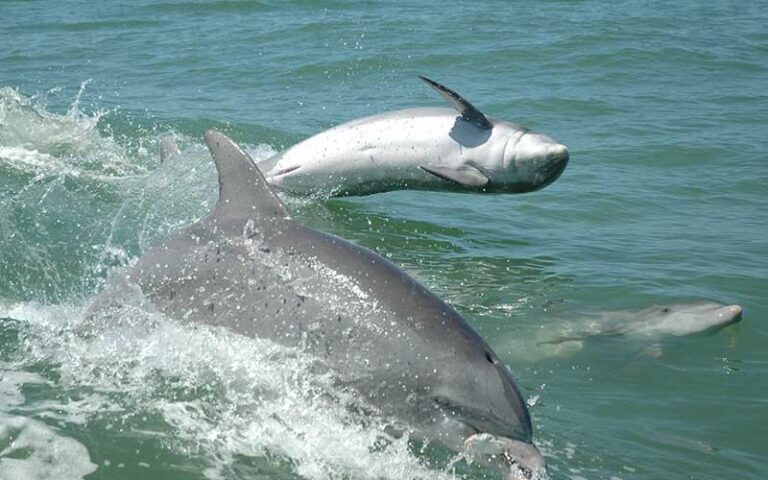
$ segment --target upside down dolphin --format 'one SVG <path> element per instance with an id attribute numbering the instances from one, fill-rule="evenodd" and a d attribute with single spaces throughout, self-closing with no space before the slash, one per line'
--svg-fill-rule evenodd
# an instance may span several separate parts
<path id="1" fill-rule="evenodd" d="M 226 136 L 211 130 L 204 136 L 218 170 L 219 198 L 211 214 L 148 250 L 128 272 L 127 284 L 138 286 L 146 299 L 165 315 L 183 321 L 220 325 L 240 333 L 302 348 L 321 359 L 339 378 L 340 385 L 353 390 L 398 432 L 411 431 L 418 437 L 461 451 L 467 445 L 494 445 L 498 463 L 510 478 L 537 476 L 544 471 L 544 459 L 532 442 L 532 426 L 527 406 L 509 371 L 485 342 L 456 311 L 394 265 L 377 254 L 341 239 L 309 228 L 292 219 L 251 158 Z M 121 301 L 106 291 L 95 303 L 96 310 Z"/>
<path id="2" fill-rule="evenodd" d="M 342 124 L 307 139 L 272 158 L 260 162 L 259 166 L 269 183 L 279 189 L 295 195 L 328 196 L 363 195 L 400 189 L 443 190 L 474 192 L 523 193 L 541 189 L 556 180 L 566 167 L 569 157 L 568 149 L 548 136 L 510 122 L 488 117 L 454 91 L 426 77 L 419 77 L 444 97 L 455 110 L 443 108 L 420 108 L 397 111 L 362 118 Z"/>

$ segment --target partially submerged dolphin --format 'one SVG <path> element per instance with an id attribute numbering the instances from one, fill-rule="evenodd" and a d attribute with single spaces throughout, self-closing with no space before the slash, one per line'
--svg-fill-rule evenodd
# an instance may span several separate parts
<path id="1" fill-rule="evenodd" d="M 485 342 L 456 311 L 394 265 L 377 254 L 341 239 L 309 228 L 292 219 L 251 158 L 226 136 L 210 130 L 205 136 L 219 175 L 219 199 L 211 214 L 146 252 L 129 272 L 126 285 L 137 285 L 149 302 L 167 316 L 183 321 L 220 325 L 246 335 L 267 338 L 286 345 L 300 347 L 319 358 L 338 375 L 340 384 L 354 391 L 398 432 L 411 431 L 421 438 L 461 451 L 465 445 L 493 445 L 499 464 L 510 478 L 538 476 L 544 472 L 544 459 L 532 442 L 532 426 L 527 406 L 508 370 Z M 122 300 L 107 292 L 95 302 L 92 313 Z"/>
<path id="2" fill-rule="evenodd" d="M 579 341 L 598 336 L 627 336 L 639 338 L 656 339 L 668 336 L 679 336 L 706 333 L 714 333 L 742 319 L 743 308 L 738 305 L 726 305 L 715 302 L 703 301 L 690 303 L 652 306 L 638 311 L 625 311 L 605 312 L 591 319 L 571 324 L 555 338 L 539 342 L 539 344 L 556 344 L 571 341 Z"/>
<path id="3" fill-rule="evenodd" d="M 268 182 L 278 189 L 299 195 L 328 196 L 363 195 L 401 189 L 444 190 L 477 192 L 522 193 L 538 190 L 555 181 L 566 167 L 569 157 L 568 149 L 550 137 L 513 123 L 488 117 L 454 91 L 426 77 L 419 77 L 446 99 L 455 110 L 442 108 L 421 108 L 396 111 L 353 120 L 316 135 L 259 164 Z"/>

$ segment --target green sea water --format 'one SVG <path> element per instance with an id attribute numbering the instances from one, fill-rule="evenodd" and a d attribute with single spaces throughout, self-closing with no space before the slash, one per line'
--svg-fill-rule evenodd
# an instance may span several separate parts
<path id="1" fill-rule="evenodd" d="M 304 222 L 373 249 L 407 270 L 463 313 L 511 369 L 531 407 L 535 440 L 545 454 L 552 479 L 764 479 L 768 466 L 768 132 L 768 3 L 764 2 L 641 2 L 553 1 L 536 2 L 200 1 L 0 1 L 0 479 L 404 479 L 495 478 L 493 473 L 407 439 L 388 439 L 370 422 L 327 400 L 325 378 L 313 376 L 311 360 L 275 345 L 212 328 L 184 326 L 140 311 L 101 336 L 85 338 L 75 330 L 108 275 L 116 274 L 151 245 L 207 213 L 216 197 L 215 171 L 201 137 L 206 128 L 221 128 L 259 160 L 344 120 L 401 108 L 444 105 L 416 76 L 425 74 L 455 89 L 487 113 L 547 133 L 569 147 L 571 162 L 560 179 L 542 191 L 523 195 L 477 195 L 431 192 L 395 192 L 367 197 L 320 201 L 287 199 L 290 210 Z M 559 349 L 543 349 L 538 340 L 585 316 L 702 299 L 741 304 L 744 320 L 714 335 L 656 339 L 596 338 Z M 177 139 L 182 153 L 160 163 L 160 143 L 169 136 Z"/>

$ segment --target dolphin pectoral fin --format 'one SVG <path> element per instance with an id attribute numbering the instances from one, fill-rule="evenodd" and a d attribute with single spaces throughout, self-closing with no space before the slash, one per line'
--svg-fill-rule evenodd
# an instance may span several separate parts
<path id="1" fill-rule="evenodd" d="M 248 217 L 255 213 L 255 218 L 289 218 L 288 213 L 283 204 L 268 184 L 265 178 L 251 157 L 228 137 L 214 130 L 208 130 L 205 134 L 205 141 L 210 151 L 217 169 L 220 189 L 219 198 L 212 216 L 243 217 Z"/>
<path id="2" fill-rule="evenodd" d="M 419 78 L 425 82 L 447 100 L 450 105 L 458 111 L 465 120 L 482 129 L 492 129 L 492 124 L 482 112 L 457 93 L 441 84 L 430 79 L 424 76 L 419 75 Z"/>
<path id="3" fill-rule="evenodd" d="M 431 166 L 421 165 L 420 168 L 425 171 L 438 177 L 464 186 L 478 188 L 486 186 L 490 180 L 482 173 L 474 167 L 467 167 L 460 169 L 456 169 L 444 166 Z"/>

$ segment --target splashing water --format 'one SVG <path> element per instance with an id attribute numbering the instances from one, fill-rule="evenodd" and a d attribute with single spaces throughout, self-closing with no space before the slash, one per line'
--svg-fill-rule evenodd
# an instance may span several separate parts
<path id="1" fill-rule="evenodd" d="M 201 142 L 173 131 L 157 132 L 129 140 L 127 146 L 108 133 L 109 125 L 104 123 L 107 113 L 102 111 L 90 115 L 80 110 L 79 103 L 85 83 L 65 114 L 49 113 L 42 98 L 24 96 L 14 89 L 0 87 L 0 174 L 4 180 L 0 188 L 0 233 L 5 241 L 0 256 L 0 294 L 5 299 L 57 301 L 90 295 L 99 289 L 109 268 L 121 265 L 160 238 L 207 213 L 216 194 L 215 174 L 209 155 Z M 161 143 L 172 134 L 184 148 L 181 152 L 160 163 Z M 251 150 L 257 159 L 269 156 L 275 151 L 265 144 Z"/>
<path id="2" fill-rule="evenodd" d="M 20 347 L 3 366 L 5 382 L 0 385 L 4 398 L 15 398 L 0 421 L 7 430 L 26 421 L 18 414 L 52 421 L 67 431 L 77 426 L 91 430 L 102 427 L 144 442 L 158 442 L 177 463 L 193 458 L 204 465 L 206 478 L 232 478 L 239 469 L 281 467 L 304 478 L 319 479 L 347 477 L 366 479 L 403 478 L 451 478 L 450 474 L 430 467 L 429 463 L 415 454 L 407 436 L 396 440 L 385 433 L 385 425 L 344 406 L 358 401 L 335 386 L 334 377 L 304 352 L 261 340 L 242 337 L 224 330 L 205 326 L 184 326 L 164 317 L 136 310 L 124 315 L 120 321 L 86 336 L 78 334 L 77 327 L 84 313 L 80 306 L 43 306 L 26 303 L 0 307 L 0 317 L 14 318 Z M 106 468 L 113 465 L 107 458 L 95 459 L 73 439 L 69 451 L 84 466 L 97 459 Z M 56 400 L 26 396 L 24 387 L 30 384 L 61 391 Z M 152 461 L 138 454 L 133 464 L 145 463 L 152 468 Z M 33 421 L 29 427 L 34 432 L 44 432 L 45 426 Z M 0 462 L 0 477 L 10 469 Z"/>

